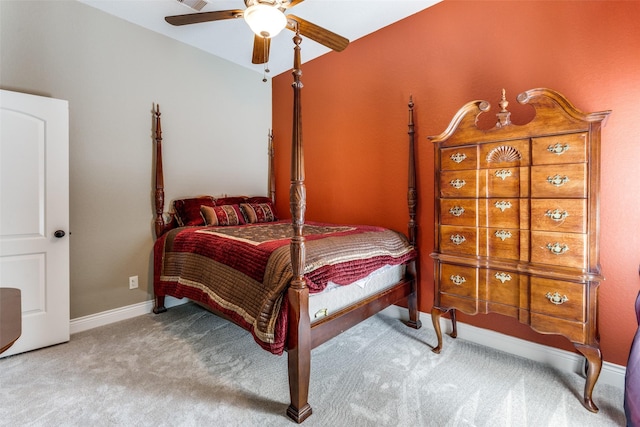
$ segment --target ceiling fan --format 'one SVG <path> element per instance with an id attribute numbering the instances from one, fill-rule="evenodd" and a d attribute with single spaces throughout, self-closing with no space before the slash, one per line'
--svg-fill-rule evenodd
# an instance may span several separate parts
<path id="1" fill-rule="evenodd" d="M 243 0 L 246 6 L 244 10 L 236 9 L 169 16 L 165 17 L 166 22 L 176 26 L 231 19 L 244 18 L 254 33 L 254 39 L 252 59 L 252 63 L 257 64 L 267 63 L 269 59 L 270 40 L 285 28 L 309 38 L 335 51 L 339 52 L 345 49 L 349 43 L 348 39 L 303 19 L 291 14 L 284 15 L 285 11 L 305 0 Z"/>

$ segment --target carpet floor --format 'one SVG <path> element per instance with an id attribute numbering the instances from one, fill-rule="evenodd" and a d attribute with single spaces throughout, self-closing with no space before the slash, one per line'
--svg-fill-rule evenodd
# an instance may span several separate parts
<path id="1" fill-rule="evenodd" d="M 73 335 L 68 343 L 0 359 L 0 426 L 295 426 L 284 414 L 288 405 L 287 356 L 275 356 L 259 348 L 247 332 L 193 304 L 184 304 L 159 315 L 149 314 Z M 585 380 L 581 375 L 558 371 L 542 364 L 510 355 L 445 335 L 445 346 L 440 356 L 430 352 L 436 336 L 428 327 L 413 331 L 394 318 L 379 314 L 313 350 L 309 399 L 314 412 L 302 425 L 309 426 L 624 426 L 623 389 L 596 383 L 594 400 L 601 410 L 596 414 L 590 413 L 580 403 Z"/>

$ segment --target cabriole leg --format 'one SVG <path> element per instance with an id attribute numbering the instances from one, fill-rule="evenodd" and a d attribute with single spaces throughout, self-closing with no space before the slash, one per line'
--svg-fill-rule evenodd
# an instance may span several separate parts
<path id="1" fill-rule="evenodd" d="M 455 339 L 457 336 L 456 309 L 442 309 L 437 307 L 433 307 L 431 313 L 432 320 L 435 332 L 437 337 L 438 343 L 436 347 L 432 351 L 435 353 L 439 354 L 442 349 L 443 344 L 442 333 L 440 322 L 440 318 L 442 314 L 451 311 L 451 317 L 453 330 L 450 336 Z"/>
<path id="2" fill-rule="evenodd" d="M 436 307 L 433 307 L 431 313 L 432 320 L 434 328 L 437 338 L 437 345 L 432 351 L 437 354 L 439 354 L 442 348 L 443 343 L 441 327 L 440 322 L 440 318 L 443 311 Z"/>
<path id="3" fill-rule="evenodd" d="M 586 379 L 584 392 L 583 405 L 590 411 L 594 413 L 600 411 L 594 403 L 592 399 L 592 395 L 595 384 L 600 374 L 602 366 L 602 356 L 599 348 L 582 345 L 573 343 L 578 351 L 584 355 L 587 361 L 586 375 Z"/>
<path id="4" fill-rule="evenodd" d="M 450 314 L 452 325 L 452 331 L 450 335 L 453 338 L 457 338 L 457 327 L 456 312 L 455 308 L 450 310 L 451 314 Z"/>

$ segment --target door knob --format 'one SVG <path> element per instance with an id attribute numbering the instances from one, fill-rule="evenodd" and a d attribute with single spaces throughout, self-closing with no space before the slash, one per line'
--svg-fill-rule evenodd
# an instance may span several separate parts
<path id="1" fill-rule="evenodd" d="M 61 238 L 65 236 L 65 232 L 62 230 L 58 230 L 54 232 L 54 236 L 57 238 Z"/>

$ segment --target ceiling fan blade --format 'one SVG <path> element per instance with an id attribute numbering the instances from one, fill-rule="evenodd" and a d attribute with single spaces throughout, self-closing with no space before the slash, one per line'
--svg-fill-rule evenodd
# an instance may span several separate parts
<path id="1" fill-rule="evenodd" d="M 290 0 L 290 2 L 283 7 L 286 9 L 288 9 L 295 6 L 300 3 L 304 1 L 305 0 Z"/>
<path id="2" fill-rule="evenodd" d="M 243 10 L 235 9 L 237 10 L 231 10 L 215 11 L 198 13 L 179 15 L 169 16 L 165 17 L 165 21 L 173 25 L 178 26 L 191 24 L 238 18 L 243 16 Z"/>
<path id="3" fill-rule="evenodd" d="M 252 62 L 254 64 L 260 64 L 267 63 L 269 59 L 270 44 L 271 38 L 264 38 L 258 35 L 254 35 L 254 40 Z"/>
<path id="4" fill-rule="evenodd" d="M 325 46 L 335 51 L 339 52 L 345 49 L 349 44 L 349 40 L 324 28 L 293 15 L 290 14 L 286 16 L 288 21 L 287 28 L 295 32 L 297 27 L 300 34 Z"/>

